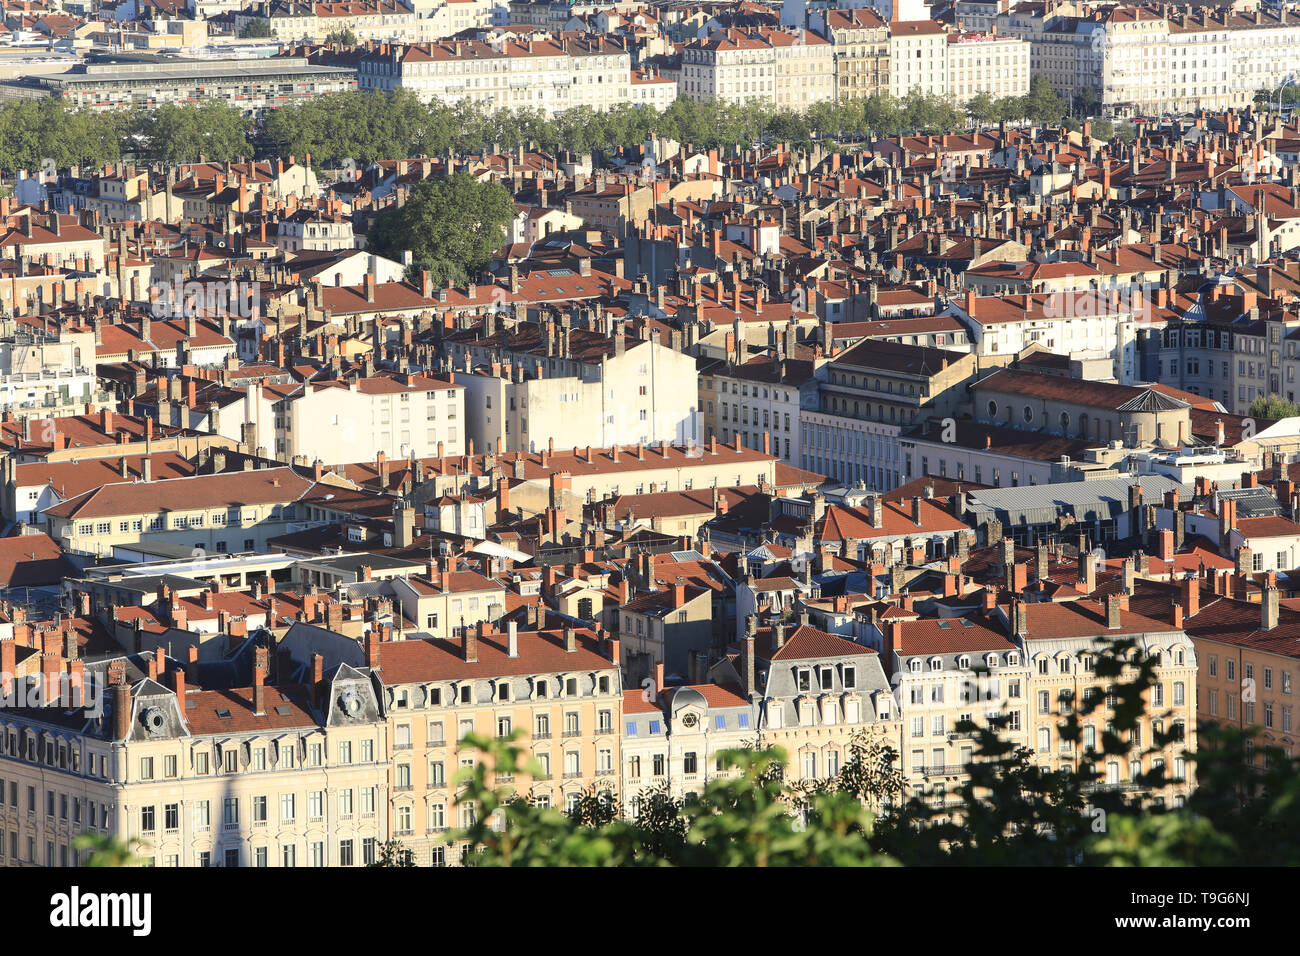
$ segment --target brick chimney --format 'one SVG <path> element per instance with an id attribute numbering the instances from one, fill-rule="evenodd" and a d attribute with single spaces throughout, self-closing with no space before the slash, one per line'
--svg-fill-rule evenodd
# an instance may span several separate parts
<path id="1" fill-rule="evenodd" d="M 1182 605 L 1187 616 L 1194 618 L 1199 611 L 1200 579 L 1196 575 L 1182 581 L 1181 586 Z"/>
<path id="2" fill-rule="evenodd" d="M 129 686 L 124 683 L 118 683 L 113 686 L 114 740 L 125 741 L 129 735 L 131 720 L 131 692 Z"/>
<path id="3" fill-rule="evenodd" d="M 463 653 L 464 661 L 468 663 L 474 663 L 478 661 L 478 645 L 479 633 L 477 627 L 467 627 L 465 630 L 463 646 Z"/>
<path id="4" fill-rule="evenodd" d="M 1110 630 L 1118 630 L 1121 626 L 1121 613 L 1122 605 L 1120 595 L 1108 595 L 1105 600 L 1106 606 L 1107 628 Z"/>
<path id="5" fill-rule="evenodd" d="M 1159 544 L 1159 556 L 1161 560 L 1168 563 L 1173 561 L 1175 552 L 1174 533 L 1173 529 L 1165 529 L 1160 531 Z"/>
<path id="6" fill-rule="evenodd" d="M 1261 604 L 1261 630 L 1270 631 L 1278 626 L 1280 614 L 1279 593 L 1276 587 L 1266 587 L 1264 592 Z"/>

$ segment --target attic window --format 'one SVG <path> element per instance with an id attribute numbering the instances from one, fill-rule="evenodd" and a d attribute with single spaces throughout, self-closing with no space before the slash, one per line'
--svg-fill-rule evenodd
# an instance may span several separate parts
<path id="1" fill-rule="evenodd" d="M 275 712 L 282 716 L 289 716 L 291 712 L 290 707 L 283 705 L 275 707 Z"/>
<path id="2" fill-rule="evenodd" d="M 219 718 L 227 719 L 231 717 L 231 712 L 227 709 L 218 709 L 216 712 Z"/>
<path id="3" fill-rule="evenodd" d="M 946 630 L 951 628 L 951 624 L 945 620 L 940 620 L 938 626 L 942 629 Z"/>

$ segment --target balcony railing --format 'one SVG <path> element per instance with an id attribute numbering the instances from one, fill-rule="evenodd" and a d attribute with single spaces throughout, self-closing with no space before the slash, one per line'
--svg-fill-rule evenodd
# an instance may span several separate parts
<path id="1" fill-rule="evenodd" d="M 917 768 L 920 773 L 925 776 L 954 775 L 963 774 L 967 772 L 966 765 L 960 764 L 935 764 L 931 765 L 927 765 Z"/>

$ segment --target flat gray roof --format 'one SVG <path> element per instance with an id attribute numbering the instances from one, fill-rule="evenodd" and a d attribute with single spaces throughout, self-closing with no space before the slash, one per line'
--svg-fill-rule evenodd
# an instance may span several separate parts
<path id="1" fill-rule="evenodd" d="M 1147 474 L 1132 477 L 1056 483 L 1009 488 L 974 490 L 967 493 L 967 509 L 981 522 L 991 515 L 1008 524 L 1041 524 L 1053 522 L 1059 513 L 1067 513 L 1082 521 L 1106 520 L 1128 509 L 1129 488 L 1134 484 L 1141 484 L 1145 503 L 1162 500 L 1165 492 L 1177 488 L 1181 497 L 1191 493 L 1193 487 L 1163 476 Z"/>

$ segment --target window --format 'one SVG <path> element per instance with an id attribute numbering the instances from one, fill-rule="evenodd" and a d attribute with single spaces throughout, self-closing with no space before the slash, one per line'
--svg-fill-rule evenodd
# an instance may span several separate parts
<path id="1" fill-rule="evenodd" d="M 267 796 L 253 796 L 253 823 L 267 823 Z"/>

